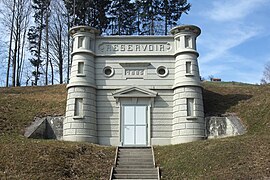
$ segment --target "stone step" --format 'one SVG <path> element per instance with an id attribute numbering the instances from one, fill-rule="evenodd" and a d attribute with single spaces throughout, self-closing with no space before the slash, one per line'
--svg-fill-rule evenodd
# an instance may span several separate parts
<path id="1" fill-rule="evenodd" d="M 144 164 L 143 165 L 141 164 L 118 164 L 117 167 L 122 168 L 132 169 L 139 168 L 139 169 L 144 168 L 155 168 L 153 164 L 146 164 L 148 165 Z"/>
<path id="2" fill-rule="evenodd" d="M 117 165 L 153 165 L 153 161 L 143 161 L 145 162 L 137 161 L 117 161 Z"/>
<path id="3" fill-rule="evenodd" d="M 148 153 L 150 154 L 128 154 L 124 153 L 126 154 L 120 153 L 119 152 L 118 157 L 132 157 L 137 158 L 135 157 L 148 158 L 153 158 L 152 154 Z"/>
<path id="4" fill-rule="evenodd" d="M 113 178 L 113 180 L 122 180 L 124 179 L 119 179 Z M 159 180 L 157 178 L 155 179 L 146 179 L 149 180 Z M 130 178 L 127 180 L 137 180 L 139 179 L 130 179 Z M 141 179 L 139 180 L 144 180 L 145 179 Z"/>
<path id="5" fill-rule="evenodd" d="M 137 150 L 139 151 L 135 150 L 137 151 L 133 150 L 129 150 L 131 151 L 125 150 L 120 150 L 117 152 L 122 153 L 126 153 L 130 154 L 134 153 L 137 154 L 142 153 L 146 154 L 144 153 L 149 154 L 147 153 L 152 154 L 152 151 L 150 150 L 145 151 L 147 150 Z"/>
<path id="6" fill-rule="evenodd" d="M 150 157 L 154 157 L 152 155 L 152 153 L 118 153 L 118 156 L 128 156 L 133 157 L 131 156 L 139 157 L 137 156 L 142 157 L 148 157 L 146 156 Z"/>
<path id="7" fill-rule="evenodd" d="M 120 155 L 116 158 L 119 159 L 153 159 L 153 156 L 132 156 L 124 155 Z"/>
<path id="8" fill-rule="evenodd" d="M 118 154 L 117 159 L 116 166 L 113 172 L 113 179 L 144 179 L 158 179 L 158 172 L 156 168 L 154 166 L 153 160 L 152 149 L 150 148 L 126 148 L 120 147 L 118 150 Z"/>
<path id="9" fill-rule="evenodd" d="M 129 168 L 130 169 L 126 168 L 115 168 L 114 173 L 119 174 L 153 174 L 158 175 L 157 169 L 155 168 L 145 168 L 141 169 L 137 168 L 139 169 Z"/>
<path id="10" fill-rule="evenodd" d="M 151 148 L 146 148 L 148 149 L 144 148 L 135 149 L 127 148 L 121 148 L 120 147 L 119 152 L 152 152 Z"/>
<path id="11" fill-rule="evenodd" d="M 153 158 L 118 158 L 117 161 L 120 162 L 143 162 L 141 163 L 146 162 L 153 162 Z"/>
<path id="12" fill-rule="evenodd" d="M 155 174 L 142 174 L 144 175 L 136 174 L 114 174 L 114 178 L 121 179 L 131 179 L 129 178 L 134 179 L 156 179 L 159 177 Z"/>

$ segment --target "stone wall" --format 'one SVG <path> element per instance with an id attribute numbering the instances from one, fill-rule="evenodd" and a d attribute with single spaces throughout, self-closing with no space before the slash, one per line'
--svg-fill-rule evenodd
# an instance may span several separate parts
<path id="1" fill-rule="evenodd" d="M 217 117 L 213 116 L 204 118 L 206 119 L 207 127 L 207 132 L 208 138 L 218 138 L 232 136 L 241 135 L 245 133 L 246 131 L 246 129 L 239 118 L 235 116 L 231 115 L 230 116 L 224 117 Z"/>
<path id="2" fill-rule="evenodd" d="M 41 117 L 43 118 L 37 117 L 35 117 L 34 120 L 30 126 L 26 128 L 24 136 L 28 138 L 41 139 L 53 139 L 62 140 L 63 134 L 63 121 L 65 117 L 63 116 L 48 116 L 46 117 Z"/>

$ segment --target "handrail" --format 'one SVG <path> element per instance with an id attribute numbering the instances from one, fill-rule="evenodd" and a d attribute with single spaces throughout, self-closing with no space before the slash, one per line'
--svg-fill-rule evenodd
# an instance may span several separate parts
<path id="1" fill-rule="evenodd" d="M 158 180 L 160 180 L 160 169 L 161 168 L 157 167 L 158 176 Z"/>
<path id="2" fill-rule="evenodd" d="M 155 168 L 156 166 L 158 175 L 158 180 L 160 180 L 160 168 L 157 166 L 156 165 L 155 160 L 154 149 L 152 145 L 151 147 L 153 158 L 153 163 Z"/>
<path id="3" fill-rule="evenodd" d="M 152 145 L 151 148 L 152 152 L 153 160 L 154 167 L 156 167 L 155 158 L 153 147 Z"/>
<path id="4" fill-rule="evenodd" d="M 112 180 L 113 178 L 113 174 L 115 166 L 116 168 L 118 154 L 119 148 L 117 145 L 115 152 L 115 157 L 113 166 L 111 168 L 110 176 L 109 180 Z"/>
<path id="5" fill-rule="evenodd" d="M 116 149 L 114 162 L 113 166 L 116 167 L 118 154 L 119 148 L 117 145 Z"/>
<path id="6" fill-rule="evenodd" d="M 114 167 L 112 165 L 111 169 L 110 176 L 109 180 L 112 180 L 113 179 L 113 175 Z"/>

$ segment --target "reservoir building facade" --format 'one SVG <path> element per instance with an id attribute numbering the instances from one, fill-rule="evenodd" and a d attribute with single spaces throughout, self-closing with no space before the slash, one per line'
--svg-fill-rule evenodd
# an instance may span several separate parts
<path id="1" fill-rule="evenodd" d="M 70 31 L 73 38 L 73 45 L 71 75 L 67 89 L 68 93 L 67 98 L 66 115 L 63 126 L 63 139 L 69 141 L 84 141 L 103 145 L 124 146 L 143 146 L 176 144 L 205 139 L 206 133 L 202 93 L 199 70 L 197 59 L 199 55 L 196 49 L 196 40 L 202 31 L 195 25 L 184 25 L 173 28 L 169 36 L 99 36 L 99 32 L 94 28 L 83 26 L 74 27 Z"/>

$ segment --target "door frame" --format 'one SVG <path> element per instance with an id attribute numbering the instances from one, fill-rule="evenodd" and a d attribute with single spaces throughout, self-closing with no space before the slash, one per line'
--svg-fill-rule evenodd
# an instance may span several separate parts
<path id="1" fill-rule="evenodd" d="M 121 107 L 121 111 L 120 130 L 120 143 L 122 146 L 129 147 L 142 147 L 149 146 L 150 144 L 150 127 L 152 127 L 148 124 L 150 124 L 149 118 L 150 120 L 149 105 L 145 104 L 122 104 Z M 146 140 L 145 138 L 146 144 L 144 145 L 139 145 L 135 144 L 131 145 L 125 145 L 124 142 L 125 132 L 124 127 L 125 125 L 124 120 L 125 122 L 124 115 L 124 107 L 126 107 L 127 106 L 135 107 L 139 106 L 143 106 L 146 107 L 145 111 L 146 121 L 146 125 L 145 123 L 146 129 Z M 135 132 L 137 131 L 135 130 L 134 134 L 137 135 Z M 137 136 L 133 137 L 136 138 L 136 137 Z M 135 126 L 136 128 L 136 125 Z"/>
<path id="2" fill-rule="evenodd" d="M 145 146 L 151 146 L 151 128 L 152 130 L 151 121 L 151 109 L 154 105 L 154 100 L 158 93 L 157 92 L 143 87 L 135 86 L 131 86 L 129 87 L 125 87 L 118 90 L 112 93 L 113 96 L 116 100 L 116 105 L 119 109 L 119 122 L 118 120 L 119 126 L 118 128 L 119 132 L 118 136 L 119 140 L 119 146 L 123 146 L 123 106 L 128 105 L 135 105 L 133 106 L 139 105 L 143 105 L 147 106 L 147 145 Z"/>
<path id="3" fill-rule="evenodd" d="M 153 99 L 149 98 L 121 98 L 121 100 L 119 102 L 119 118 L 119 146 L 125 146 L 123 141 L 124 135 L 124 129 L 123 120 L 124 122 L 123 115 L 123 107 L 126 106 L 146 106 L 147 110 L 146 108 L 147 127 L 147 131 L 146 136 L 147 136 L 146 143 L 146 147 L 151 146 L 151 110 Z M 133 146 L 134 147 L 140 147 L 142 146 L 138 146 L 134 145 Z M 132 147 L 132 146 L 127 146 L 128 147 Z M 141 102 L 138 102 L 139 101 Z"/>

